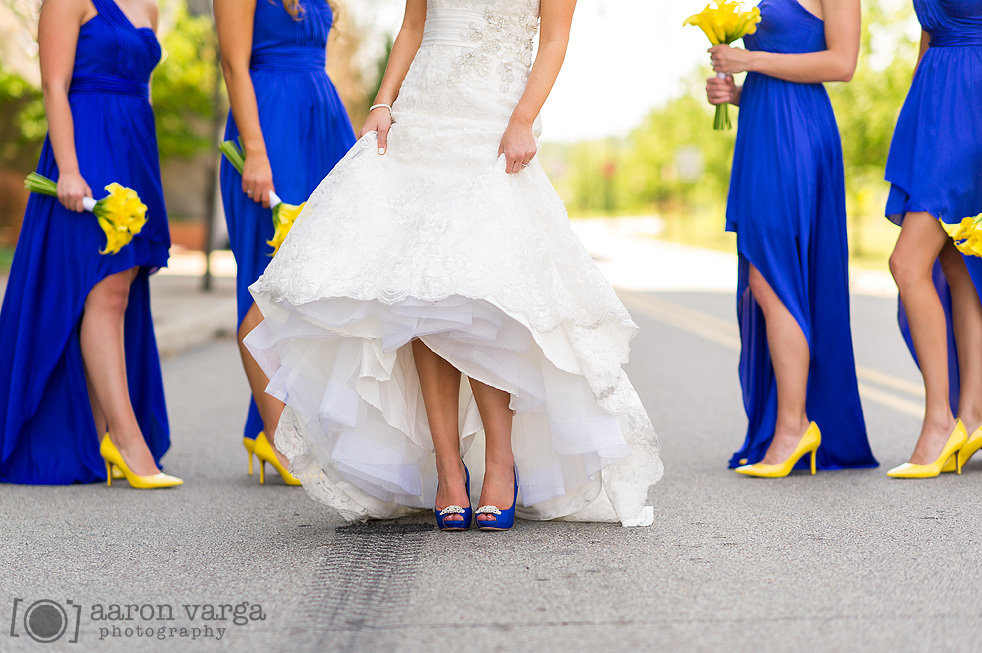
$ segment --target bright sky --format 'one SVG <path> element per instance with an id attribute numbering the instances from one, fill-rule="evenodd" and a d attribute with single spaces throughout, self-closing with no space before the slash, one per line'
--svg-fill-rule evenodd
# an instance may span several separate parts
<path id="1" fill-rule="evenodd" d="M 567 58 L 559 79 L 543 111 L 544 138 L 554 141 L 569 141 L 613 135 L 622 136 L 638 125 L 649 110 L 680 93 L 680 82 L 702 63 L 706 63 L 706 76 L 710 74 L 705 36 L 697 28 L 682 28 L 682 21 L 705 6 L 706 0 L 580 0 L 577 5 Z"/>
<path id="2" fill-rule="evenodd" d="M 568 54 L 559 79 L 543 111 L 544 138 L 551 141 L 572 141 L 626 134 L 639 123 L 649 110 L 681 92 L 679 82 L 701 63 L 706 62 L 706 74 L 709 75 L 706 37 L 696 28 L 682 28 L 683 19 L 705 7 L 706 0 L 578 0 Z M 375 0 L 365 6 L 350 2 L 345 6 L 360 22 L 382 34 L 398 30 L 405 0 Z"/>

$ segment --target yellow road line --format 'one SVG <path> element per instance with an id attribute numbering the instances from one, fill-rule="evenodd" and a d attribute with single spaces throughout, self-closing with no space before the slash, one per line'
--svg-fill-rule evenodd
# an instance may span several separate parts
<path id="1" fill-rule="evenodd" d="M 885 386 L 892 389 L 916 396 L 922 399 L 925 397 L 925 392 L 922 384 L 914 383 L 873 369 L 857 366 L 857 370 L 860 378 Z"/>
<path id="2" fill-rule="evenodd" d="M 663 324 L 677 328 L 734 351 L 739 351 L 741 347 L 738 328 L 735 324 L 703 312 L 649 295 L 621 292 L 621 297 L 628 307 Z M 923 403 L 913 401 L 862 382 L 866 381 L 922 398 L 925 393 L 921 385 L 872 369 L 857 365 L 857 375 L 860 379 L 859 388 L 862 397 L 913 417 L 923 418 Z"/>

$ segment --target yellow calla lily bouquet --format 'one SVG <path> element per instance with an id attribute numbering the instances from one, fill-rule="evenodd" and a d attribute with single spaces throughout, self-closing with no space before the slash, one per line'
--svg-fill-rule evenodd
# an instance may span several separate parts
<path id="1" fill-rule="evenodd" d="M 106 247 L 100 251 L 101 254 L 116 254 L 125 246 L 130 243 L 134 235 L 140 233 L 146 222 L 146 213 L 147 209 L 136 192 L 117 183 L 112 183 L 104 187 L 110 194 L 97 201 L 92 198 L 84 198 L 83 203 L 85 210 L 94 214 L 107 239 Z M 32 192 L 57 197 L 57 183 L 35 172 L 30 174 L 25 181 L 25 188 Z"/>
<path id="2" fill-rule="evenodd" d="M 303 208 L 305 203 L 298 206 L 285 203 L 271 190 L 270 195 L 270 205 L 272 212 L 274 231 L 273 239 L 266 242 L 274 249 L 270 256 L 275 256 L 286 237 Z M 234 141 L 225 141 L 218 147 L 225 157 L 241 175 L 244 167 L 245 157 L 238 143 Z"/>
<path id="3" fill-rule="evenodd" d="M 701 12 L 690 17 L 684 21 L 683 26 L 690 25 L 699 27 L 706 34 L 713 46 L 722 44 L 729 45 L 745 36 L 755 33 L 761 17 L 759 8 L 755 7 L 749 10 L 743 10 L 743 3 L 735 0 L 713 1 Z M 714 130 L 728 130 L 733 127 L 729 117 L 728 104 L 717 105 L 714 123 Z M 726 74 L 718 73 L 718 77 L 724 78 Z"/>
<path id="4" fill-rule="evenodd" d="M 982 214 L 973 218 L 971 217 L 964 218 L 960 223 L 952 224 L 941 222 L 942 226 L 953 240 L 956 247 L 962 254 L 982 257 Z"/>

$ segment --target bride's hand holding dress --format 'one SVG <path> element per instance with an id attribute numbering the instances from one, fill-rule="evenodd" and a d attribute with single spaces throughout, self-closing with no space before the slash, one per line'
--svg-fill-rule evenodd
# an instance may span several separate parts
<path id="1" fill-rule="evenodd" d="M 384 106 L 373 109 L 367 119 L 364 125 L 358 133 L 358 139 L 362 138 L 366 135 L 373 132 L 377 134 L 378 152 L 379 155 L 384 155 L 386 150 L 386 144 L 387 136 L 392 124 L 391 114 L 391 110 Z"/>

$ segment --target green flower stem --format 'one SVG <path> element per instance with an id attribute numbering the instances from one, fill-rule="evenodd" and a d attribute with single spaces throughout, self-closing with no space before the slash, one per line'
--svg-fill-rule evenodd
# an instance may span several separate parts
<path id="1" fill-rule="evenodd" d="M 732 129 L 732 124 L 729 115 L 729 104 L 722 104 L 717 106 L 714 121 L 714 130 L 720 131 Z"/>
<path id="2" fill-rule="evenodd" d="M 229 140 L 222 143 L 219 148 L 221 152 L 225 157 L 241 175 L 243 172 L 245 158 L 239 145 L 234 141 Z"/>
<path id="3" fill-rule="evenodd" d="M 31 172 L 25 180 L 25 188 L 31 192 L 52 196 L 57 196 L 57 184 L 53 181 L 35 172 Z"/>

